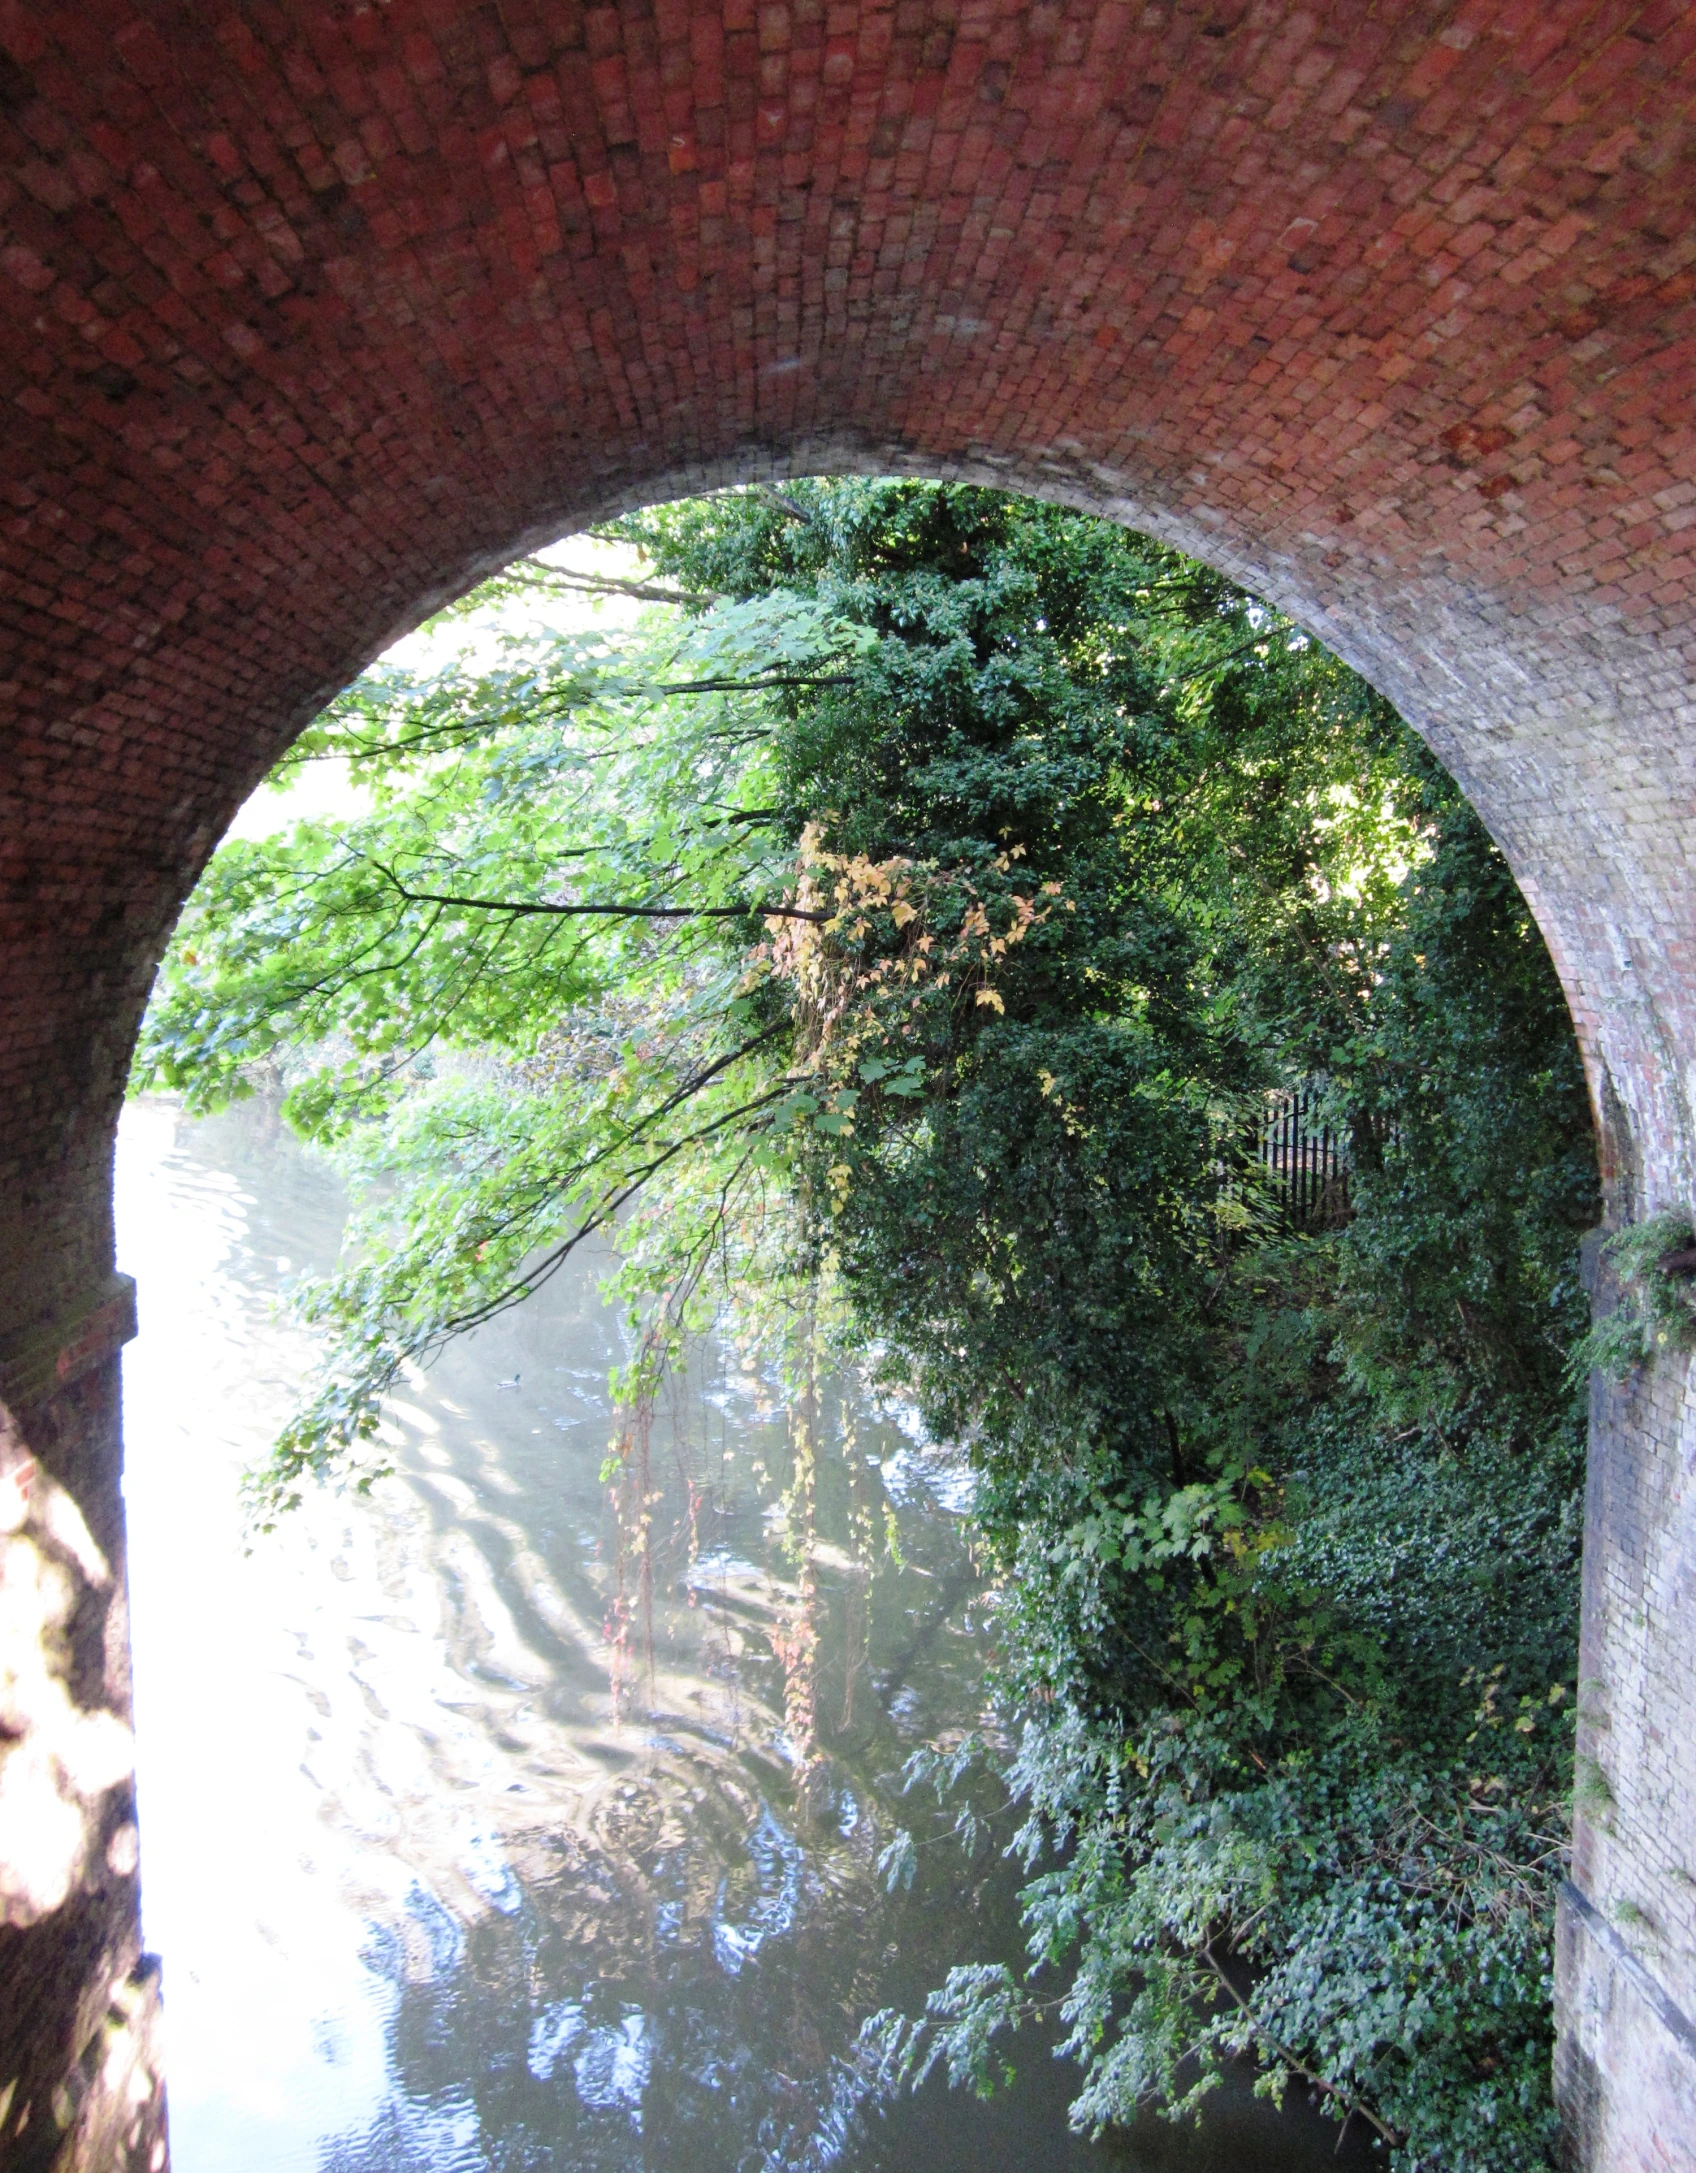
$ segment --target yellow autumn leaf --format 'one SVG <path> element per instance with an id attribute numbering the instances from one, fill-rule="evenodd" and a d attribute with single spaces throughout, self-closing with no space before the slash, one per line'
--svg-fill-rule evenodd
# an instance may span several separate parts
<path id="1" fill-rule="evenodd" d="M 991 1006 L 999 1014 L 1004 1014 L 1004 1003 L 999 993 L 990 988 L 980 988 L 976 993 L 975 1000 L 977 1004 Z"/>

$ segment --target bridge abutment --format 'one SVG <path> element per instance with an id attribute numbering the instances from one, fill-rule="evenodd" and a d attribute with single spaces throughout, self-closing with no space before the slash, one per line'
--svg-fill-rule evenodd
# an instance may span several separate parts
<path id="1" fill-rule="evenodd" d="M 1690 1724 L 1696 1689 L 1696 1363 L 1670 1352 L 1624 1382 L 1593 1379 L 1586 1495 L 1572 1865 L 1560 1899 L 1556 1946 L 1557 2087 L 1567 2165 L 1577 2173 L 1678 2173 L 1696 2151 L 1696 1731 Z M 1618 1301 L 1597 1235 L 1586 1244 L 1586 1279 L 1599 1314 Z"/>
<path id="2" fill-rule="evenodd" d="M 0 2161 L 13 2173 L 162 2173 L 167 2156 L 157 1964 L 142 1954 L 121 1458 L 120 1349 L 135 1328 L 134 1286 L 115 1274 L 33 1327 L 0 1342 L 0 1987 Z"/>

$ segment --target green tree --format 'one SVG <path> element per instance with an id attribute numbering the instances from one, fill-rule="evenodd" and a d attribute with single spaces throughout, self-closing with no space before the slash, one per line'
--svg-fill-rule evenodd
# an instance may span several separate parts
<path id="1" fill-rule="evenodd" d="M 1076 2117 L 1109 2122 L 1149 2097 L 1182 2109 L 1235 2051 L 1254 2049 L 1271 2089 L 1300 2074 L 1381 2131 L 1402 2167 L 1530 2167 L 1550 2151 L 1548 1942 L 1562 1843 L 1574 1629 L 1579 1428 L 1565 1360 L 1583 1325 L 1574 1250 L 1596 1200 L 1583 1088 L 1559 986 L 1509 873 L 1456 791 L 1381 699 L 1292 625 L 1197 565 L 1105 524 L 972 488 L 857 482 L 731 493 L 629 519 L 650 617 L 619 640 L 530 631 L 421 679 L 379 670 L 326 712 L 298 759 L 340 758 L 371 785 L 369 814 L 219 854 L 178 935 L 145 1033 L 137 1076 L 210 1102 L 281 1062 L 294 1121 L 346 1154 L 370 1187 L 355 1262 L 307 1296 L 334 1349 L 322 1391 L 281 1441 L 262 1498 L 287 1503 L 307 1472 L 360 1462 L 396 1368 L 530 1290 L 590 1228 L 617 1227 L 645 1336 L 638 1397 L 695 1324 L 781 1289 L 974 1451 L 980 1543 L 998 1572 L 1010 1785 L 1027 1804 L 1029 1978 L 964 1964 L 918 2024 L 883 2017 L 872 2033 L 892 2074 L 934 2059 L 985 2080 L 993 2041 L 1056 1983 L 1085 2075 Z M 1257 1151 L 1270 1098 L 1307 1081 L 1354 1152 L 1347 1222 L 1300 1226 Z"/>

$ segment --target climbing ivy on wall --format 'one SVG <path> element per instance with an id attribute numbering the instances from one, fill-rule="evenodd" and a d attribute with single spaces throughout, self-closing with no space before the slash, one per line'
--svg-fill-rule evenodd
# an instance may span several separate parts
<path id="1" fill-rule="evenodd" d="M 1573 1373 L 1579 1377 L 1593 1368 L 1620 1380 L 1664 1349 L 1688 1349 L 1696 1337 L 1696 1284 L 1689 1279 L 1696 1268 L 1696 1233 L 1687 1214 L 1671 1210 L 1615 1232 L 1602 1246 L 1602 1256 L 1613 1272 L 1614 1300 L 1573 1353 Z"/>
<path id="2" fill-rule="evenodd" d="M 368 813 L 219 854 L 179 933 L 146 1028 L 137 1075 L 207 1102 L 280 1065 L 294 1119 L 373 1179 L 357 1263 L 307 1297 L 332 1349 L 324 1383 L 259 1483 L 269 1511 L 323 1470 L 373 1471 L 377 1412 L 398 1367 L 527 1291 L 590 1228 L 620 1227 L 652 1365 L 718 1307 L 757 1306 L 762 1275 L 826 1291 L 842 1347 L 973 1452 L 979 1541 L 998 1590 L 1000 1750 L 982 1750 L 1022 1806 L 1028 1970 L 967 1957 L 923 2017 L 878 2017 L 866 2045 L 890 2082 L 937 2060 L 984 2087 L 1033 2002 L 1063 1999 L 1084 2125 L 1111 2123 L 1150 2100 L 1182 2113 L 1238 2053 L 1376 2130 L 1401 2168 L 1533 2167 L 1551 2151 L 1549 1934 L 1567 1816 L 1582 1433 L 1571 1356 L 1586 1327 L 1575 1243 L 1598 1209 L 1584 1090 L 1560 990 L 1512 877 L 1455 789 L 1381 699 L 1292 625 L 1195 564 L 1104 524 L 971 488 L 853 482 L 731 493 L 625 521 L 653 612 L 628 636 L 526 631 L 433 672 L 371 674 L 329 711 L 302 749 L 371 781 Z M 1350 1216 L 1318 1229 L 1294 1220 L 1256 1144 L 1269 1097 L 1306 1081 L 1350 1151 Z M 971 1760 L 915 1770 L 914 1818 L 951 1823 Z"/>

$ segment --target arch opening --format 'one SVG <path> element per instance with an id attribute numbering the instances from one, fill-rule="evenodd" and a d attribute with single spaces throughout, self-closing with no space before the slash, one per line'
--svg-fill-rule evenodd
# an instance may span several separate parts
<path id="1" fill-rule="evenodd" d="M 1613 1112 L 1612 1132 L 1605 1132 L 1603 1137 L 1625 1142 L 1625 1153 L 1617 1153 L 1608 1165 L 1616 1177 L 1623 1171 L 1631 1168 L 1640 1160 L 1631 1144 L 1633 1126 L 1621 1110 L 1619 1096 L 1606 1062 L 1598 1057 L 1598 1044 L 1591 1038 L 1585 1043 L 1591 1079 L 1601 1078 L 1600 1095 L 1604 1108 Z M 1050 503 L 1076 505 L 1087 496 L 1076 484 L 1062 484 L 1051 471 L 1044 476 L 1041 496 Z M 141 1990 L 125 1994 L 114 2006 L 114 2013 L 124 2013 L 131 2007 L 144 2012 L 148 1996 L 146 1979 L 136 1979 Z M 1518 773 L 1515 758 L 1511 756 L 1493 766 L 1486 765 L 1487 774 L 1498 783 L 1505 777 L 1511 785 Z M 126 1304 L 125 1294 L 119 1289 L 102 1300 L 108 1311 L 122 1313 Z M 143 2025 L 134 2033 L 137 2045 L 146 2046 L 145 2016 L 143 2012 Z M 1434 746 L 1441 744 L 1441 732 L 1433 729 L 1425 734 Z M 793 467 L 785 466 L 779 472 L 783 480 L 793 479 Z M 145 2069 L 146 2054 L 135 2054 L 137 2069 Z M 1209 559 L 1216 564 L 1224 554 L 1215 549 L 1209 552 Z M 1176 523 L 1165 521 L 1160 524 L 1169 536 Z M 1117 516 L 1123 523 L 1123 514 L 1117 510 L 1122 501 L 1113 500 Z M 1545 894 L 1539 901 L 1545 911 L 1549 910 Z M 1580 1010 L 1579 1017 L 1582 1026 L 1584 1014 Z M 1575 985 L 1568 981 L 1569 993 Z"/>
<path id="2" fill-rule="evenodd" d="M 1179 1449 L 1174 1448 L 1174 1452 L 1171 1453 L 1175 1455 L 1179 1453 Z M 1192 1473 L 1192 1484 L 1194 1484 L 1194 1473 Z M 1183 1485 L 1180 1490 L 1178 1491 L 1183 1491 Z M 198 941 L 198 939 L 195 940 Z"/>

